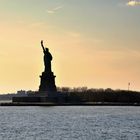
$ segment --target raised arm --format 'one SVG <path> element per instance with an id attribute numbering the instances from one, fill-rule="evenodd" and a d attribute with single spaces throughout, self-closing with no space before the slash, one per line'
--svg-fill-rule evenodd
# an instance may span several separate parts
<path id="1" fill-rule="evenodd" d="M 43 40 L 41 40 L 41 44 L 43 51 L 44 53 L 45 51 L 45 49 L 43 44 Z"/>

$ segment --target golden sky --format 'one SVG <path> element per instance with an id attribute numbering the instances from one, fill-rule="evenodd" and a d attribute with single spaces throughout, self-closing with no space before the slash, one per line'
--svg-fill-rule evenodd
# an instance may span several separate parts
<path id="1" fill-rule="evenodd" d="M 43 60 L 43 53 L 40 44 L 40 40 L 44 40 L 45 47 L 48 47 L 53 56 L 52 66 L 53 71 L 56 76 L 56 85 L 60 87 L 66 86 L 73 87 L 86 86 L 90 88 L 103 88 L 122 89 L 126 89 L 129 82 L 131 83 L 130 90 L 140 90 L 140 49 L 139 45 L 140 37 L 139 19 L 140 9 L 139 3 L 134 3 L 123 0 L 76 0 L 11 0 L 1 0 L 0 5 L 0 30 L 1 34 L 0 39 L 0 93 L 11 93 L 21 89 L 30 90 L 38 90 L 40 82 L 39 76 L 44 71 Z"/>

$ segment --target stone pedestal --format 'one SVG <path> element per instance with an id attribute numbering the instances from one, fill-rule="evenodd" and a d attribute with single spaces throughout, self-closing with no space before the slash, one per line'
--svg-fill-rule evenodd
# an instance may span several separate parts
<path id="1" fill-rule="evenodd" d="M 41 79 L 39 89 L 39 93 L 43 94 L 47 94 L 48 96 L 52 96 L 56 94 L 57 90 L 56 91 L 55 78 L 57 76 L 54 76 L 53 72 L 47 73 L 48 72 L 43 72 L 41 76 L 40 77 Z"/>

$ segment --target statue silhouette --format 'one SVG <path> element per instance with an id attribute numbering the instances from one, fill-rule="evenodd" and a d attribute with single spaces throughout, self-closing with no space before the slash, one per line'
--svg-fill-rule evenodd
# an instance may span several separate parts
<path id="1" fill-rule="evenodd" d="M 44 92 L 48 94 L 48 96 L 54 96 L 57 90 L 56 88 L 55 81 L 55 77 L 51 69 L 51 65 L 52 57 L 51 53 L 50 53 L 48 48 L 45 48 L 43 44 L 43 40 L 41 40 L 41 46 L 43 50 L 44 56 L 44 63 L 45 69 L 43 73 L 42 71 L 42 75 L 39 77 L 41 78 L 40 81 L 39 91 L 40 93 L 44 93 Z"/>
<path id="2" fill-rule="evenodd" d="M 41 44 L 44 54 L 44 64 L 45 68 L 44 72 L 49 73 L 51 73 L 51 65 L 52 57 L 51 53 L 50 53 L 48 48 L 45 48 L 43 44 L 43 40 L 41 40 Z"/>

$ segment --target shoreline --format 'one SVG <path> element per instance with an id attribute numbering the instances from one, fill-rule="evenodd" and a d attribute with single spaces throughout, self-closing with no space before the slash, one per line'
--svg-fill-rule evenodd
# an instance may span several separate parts
<path id="1" fill-rule="evenodd" d="M 33 103 L 21 102 L 23 103 L 16 102 L 12 103 L 14 102 L 2 102 L 1 104 L 0 102 L 0 106 L 140 106 L 140 103 L 121 103 L 105 102 L 104 103 L 98 102 L 87 102 L 71 103 L 58 103 L 50 102 L 38 103 L 40 102 Z"/>

